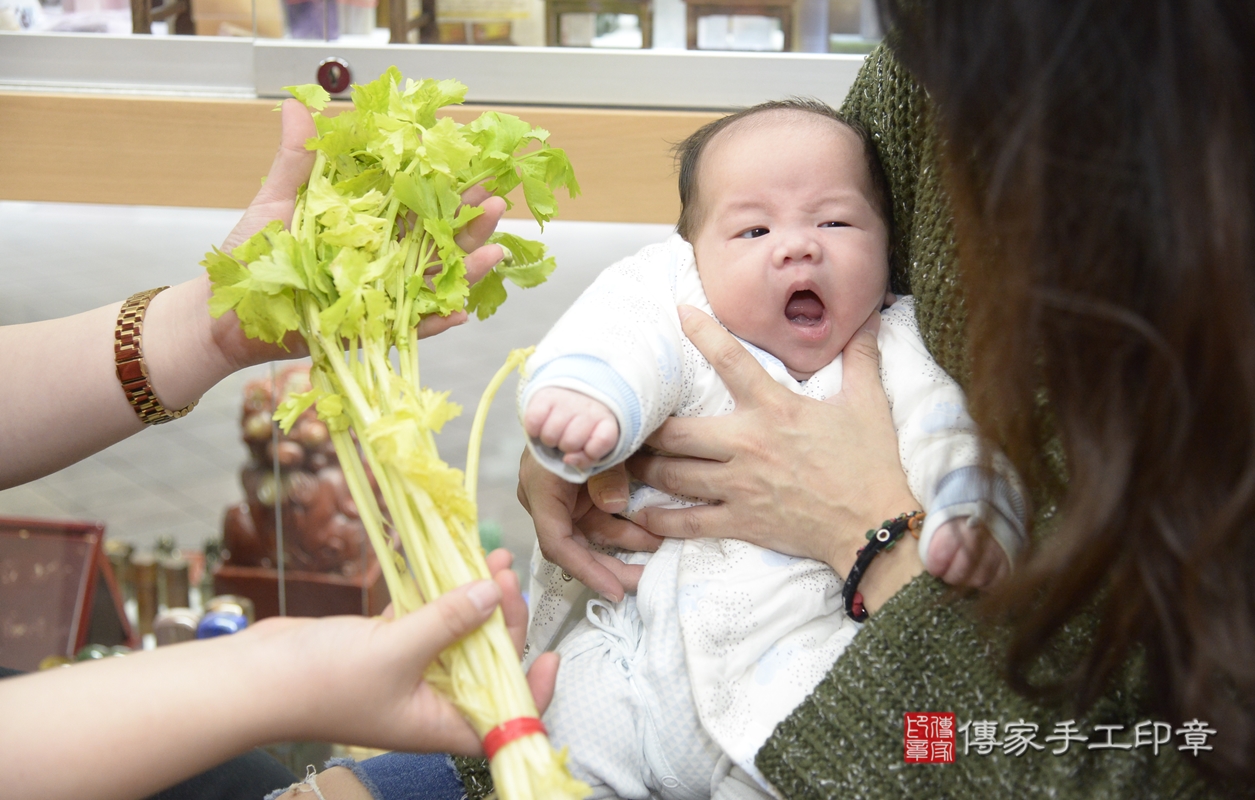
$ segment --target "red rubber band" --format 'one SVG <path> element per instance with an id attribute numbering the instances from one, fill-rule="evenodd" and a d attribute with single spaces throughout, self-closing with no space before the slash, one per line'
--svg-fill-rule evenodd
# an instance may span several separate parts
<path id="1" fill-rule="evenodd" d="M 532 734 L 541 733 L 547 735 L 547 731 L 540 719 L 535 717 L 522 717 L 504 722 L 491 730 L 484 736 L 482 744 L 486 757 L 491 760 L 498 751 L 506 745 L 516 740 Z"/>

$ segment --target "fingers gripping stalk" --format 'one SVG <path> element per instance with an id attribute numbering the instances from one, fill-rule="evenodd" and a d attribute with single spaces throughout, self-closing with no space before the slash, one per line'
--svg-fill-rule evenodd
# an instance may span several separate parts
<path id="1" fill-rule="evenodd" d="M 399 617 L 465 583 L 490 577 L 478 539 L 474 487 L 485 408 L 507 374 L 527 356 L 516 350 L 485 393 L 473 432 L 466 478 L 440 459 L 433 436 L 461 409 L 419 382 L 418 329 L 425 317 L 475 314 L 487 318 L 506 298 L 505 279 L 525 289 L 543 282 L 555 266 L 542 244 L 506 234 L 490 237 L 505 251 L 506 259 L 472 286 L 467 276 L 467 253 L 457 241 L 483 208 L 463 203 L 462 194 L 477 186 L 501 197 L 521 184 L 529 209 L 542 225 L 556 213 L 554 190 L 564 186 L 573 197 L 579 188 L 563 151 L 546 146 L 548 133 L 509 115 L 487 112 L 466 126 L 436 116 L 437 108 L 461 102 L 467 88 L 454 81 L 404 81 L 394 67 L 374 82 L 353 89 L 354 110 L 330 117 L 315 114 L 318 135 L 306 144 L 318 154 L 308 185 L 299 193 L 290 233 L 275 222 L 230 252 L 212 251 L 205 260 L 214 288 L 210 311 L 218 316 L 233 309 L 247 335 L 274 343 L 295 329 L 306 339 L 313 362 L 311 391 L 289 398 L 275 414 L 286 429 L 312 404 L 328 427 L 348 484 L 376 553 Z M 481 737 L 511 720 L 537 717 L 537 710 L 499 609 L 487 624 L 443 652 L 424 677 L 451 698 Z M 573 779 L 541 731 L 505 743 L 492 760 L 493 777 L 502 800 L 586 797 L 588 787 Z M 314 111 L 321 111 L 330 99 L 318 86 L 290 87 L 293 94 Z"/>

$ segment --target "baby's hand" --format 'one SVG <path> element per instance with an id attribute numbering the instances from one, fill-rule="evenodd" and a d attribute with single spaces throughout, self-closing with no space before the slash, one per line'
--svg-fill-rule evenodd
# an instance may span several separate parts
<path id="1" fill-rule="evenodd" d="M 579 469 L 588 468 L 611 452 L 620 435 L 616 418 L 607 406 L 582 393 L 560 388 L 546 388 L 536 392 L 525 410 L 523 423 L 526 433 L 549 447 L 555 447 L 564 453 L 563 462 Z"/>
<path id="2" fill-rule="evenodd" d="M 946 522 L 935 531 L 929 545 L 925 565 L 929 573 L 952 585 L 979 589 L 988 587 L 1005 576 L 1010 571 L 1010 562 L 1005 552 L 988 530 L 978 522 L 965 518 L 958 518 Z"/>

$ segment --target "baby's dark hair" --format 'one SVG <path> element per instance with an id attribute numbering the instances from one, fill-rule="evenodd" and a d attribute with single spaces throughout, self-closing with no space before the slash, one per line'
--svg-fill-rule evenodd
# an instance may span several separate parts
<path id="1" fill-rule="evenodd" d="M 697 177 L 701 156 L 709 142 L 719 133 L 735 123 L 765 112 L 784 110 L 801 111 L 829 119 L 853 131 L 862 143 L 870 179 L 874 205 L 881 215 L 889 234 L 888 241 L 893 242 L 893 211 L 889 185 L 880 159 L 869 132 L 860 122 L 843 116 L 836 110 L 821 101 L 811 98 L 792 97 L 782 100 L 765 102 L 742 110 L 706 124 L 673 148 L 673 154 L 678 166 L 681 209 L 676 231 L 686 240 L 691 242 L 700 224 L 700 210 L 697 198 Z"/>

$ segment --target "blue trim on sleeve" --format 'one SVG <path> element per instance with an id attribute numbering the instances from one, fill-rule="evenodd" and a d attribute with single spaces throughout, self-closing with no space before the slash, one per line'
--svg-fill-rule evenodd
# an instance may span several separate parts
<path id="1" fill-rule="evenodd" d="M 583 354 L 572 354 L 560 356 L 540 366 L 531 377 L 528 383 L 537 385 L 562 380 L 577 381 L 597 389 L 618 405 L 631 430 L 623 432 L 622 440 L 627 444 L 635 443 L 642 426 L 640 401 L 631 387 L 610 364 L 594 356 Z"/>

